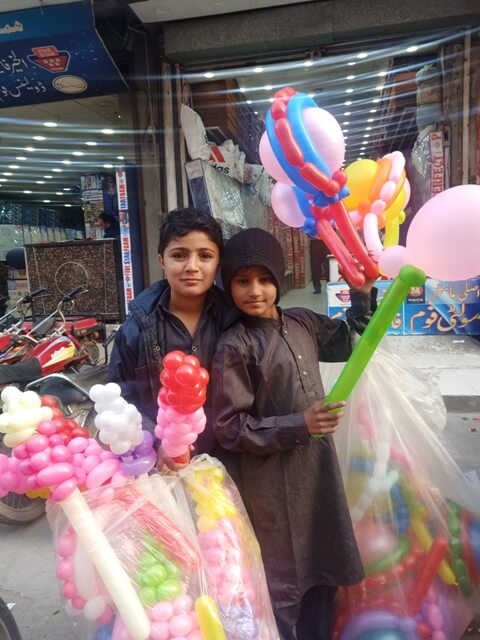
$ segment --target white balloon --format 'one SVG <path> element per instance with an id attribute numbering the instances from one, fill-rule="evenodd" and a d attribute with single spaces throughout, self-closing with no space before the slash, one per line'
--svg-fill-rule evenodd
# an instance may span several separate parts
<path id="1" fill-rule="evenodd" d="M 107 445 L 110 445 L 113 440 L 114 442 L 116 438 L 115 434 L 114 434 L 109 431 L 102 429 L 99 433 L 99 438 L 101 442 Z"/>
<path id="2" fill-rule="evenodd" d="M 95 402 L 100 401 L 103 399 L 104 389 L 104 385 L 100 384 L 95 384 L 90 388 L 89 395 L 90 399 Z"/>
<path id="3" fill-rule="evenodd" d="M 1 399 L 3 403 L 9 402 L 22 396 L 22 392 L 16 387 L 12 386 L 8 386 L 3 389 L 0 395 Z"/>
<path id="4" fill-rule="evenodd" d="M 117 455 L 120 455 L 127 452 L 131 448 L 131 444 L 129 441 L 123 440 L 116 440 L 110 443 L 110 448 L 113 453 Z"/>
<path id="5" fill-rule="evenodd" d="M 124 410 L 127 403 L 126 402 L 123 398 L 117 398 L 108 403 L 108 407 L 109 411 L 111 411 L 117 414 L 123 413 Z"/>
<path id="6" fill-rule="evenodd" d="M 95 424 L 99 429 L 108 428 L 111 423 L 114 423 L 116 416 L 112 411 L 106 411 L 99 414 L 95 417 Z"/>
<path id="7" fill-rule="evenodd" d="M 120 397 L 121 395 L 121 388 L 118 384 L 111 382 L 107 383 L 104 387 L 104 391 L 105 397 L 113 400 Z"/>
<path id="8" fill-rule="evenodd" d="M 25 391 L 20 399 L 20 403 L 22 407 L 27 409 L 30 408 L 39 408 L 41 405 L 41 400 L 38 394 L 33 391 Z"/>
<path id="9" fill-rule="evenodd" d="M 143 443 L 144 437 L 143 431 L 139 430 L 135 436 L 132 441 L 133 446 L 137 446 Z"/>

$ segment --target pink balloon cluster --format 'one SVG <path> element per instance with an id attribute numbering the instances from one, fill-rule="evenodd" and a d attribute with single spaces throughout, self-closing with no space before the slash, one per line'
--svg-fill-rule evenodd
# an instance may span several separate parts
<path id="1" fill-rule="evenodd" d="M 178 597 L 172 602 L 160 602 L 154 605 L 150 612 L 150 616 L 152 623 L 150 640 L 201 640 L 201 635 L 196 615 L 193 606 L 193 599 L 189 596 L 185 594 Z"/>
<path id="2" fill-rule="evenodd" d="M 194 413 L 187 415 L 182 413 L 159 400 L 158 403 L 159 408 L 157 416 L 157 424 L 155 428 L 155 434 L 161 441 L 163 450 L 167 456 L 174 458 L 180 457 L 189 451 L 189 446 L 195 442 L 199 434 L 204 431 L 206 423 L 206 417 L 203 408 L 197 409 Z"/>
<path id="3" fill-rule="evenodd" d="M 409 227 L 405 247 L 398 245 L 385 249 L 379 257 L 379 266 L 382 273 L 392 278 L 397 276 L 400 269 L 404 264 L 411 264 L 421 269 L 430 277 L 448 281 L 464 280 L 480 275 L 480 185 L 461 185 L 446 190 L 438 194 L 425 203 L 415 215 Z"/>
<path id="4" fill-rule="evenodd" d="M 0 454 L 0 498 L 11 492 L 22 494 L 28 492 L 27 478 L 20 470 L 20 465 L 21 461 L 13 456 L 9 457 L 3 454 Z"/>
<path id="5" fill-rule="evenodd" d="M 178 458 L 189 452 L 189 448 L 196 440 L 199 434 L 205 429 L 206 419 L 203 408 L 206 396 L 206 388 L 209 379 L 208 372 L 200 366 L 199 360 L 194 356 L 186 355 L 179 351 L 173 351 L 165 355 L 163 362 L 164 368 L 160 376 L 162 386 L 159 392 L 157 401 L 159 406 L 155 434 L 161 441 L 163 450 L 166 455 L 173 458 Z"/>
<path id="6" fill-rule="evenodd" d="M 46 488 L 52 489 L 51 499 L 56 502 L 64 500 L 72 494 L 76 488 L 89 489 L 99 487 L 107 483 L 120 484 L 125 482 L 127 478 L 120 470 L 120 463 L 117 457 L 109 451 L 103 450 L 95 440 L 81 437 L 75 438 L 65 445 L 62 437 L 56 433 L 54 421 L 44 421 L 38 427 L 38 433 L 32 436 L 25 442 L 14 448 L 12 456 L 20 461 L 18 468 L 26 478 L 28 491 L 34 491 Z M 19 486 L 13 490 L 18 492 Z"/>
<path id="7" fill-rule="evenodd" d="M 234 526 L 228 518 L 222 518 L 217 521 L 216 525 L 212 530 L 198 533 L 198 541 L 206 567 L 206 572 L 212 587 L 212 592 L 218 600 L 220 607 L 229 605 L 242 603 L 243 601 L 254 602 L 256 595 L 248 573 L 243 567 L 244 560 L 239 539 Z"/>
<path id="8" fill-rule="evenodd" d="M 191 597 L 185 594 L 178 597 L 171 602 L 159 602 L 147 611 L 151 622 L 151 629 L 149 640 L 203 640 L 199 627 L 197 619 L 193 606 L 193 601 Z M 112 634 L 112 640 L 131 640 L 130 636 L 124 628 L 121 618 L 117 615 Z"/>
<path id="9" fill-rule="evenodd" d="M 62 593 L 74 609 L 82 610 L 87 619 L 97 621 L 101 624 L 108 624 L 113 616 L 113 610 L 111 604 L 111 600 L 88 555 L 82 546 L 78 544 L 77 537 L 74 530 L 69 526 L 56 544 L 56 550 L 58 557 L 56 568 L 56 574 L 61 583 Z"/>

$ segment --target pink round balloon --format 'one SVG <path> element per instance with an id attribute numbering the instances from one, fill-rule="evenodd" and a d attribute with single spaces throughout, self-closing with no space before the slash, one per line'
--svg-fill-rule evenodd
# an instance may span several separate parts
<path id="1" fill-rule="evenodd" d="M 398 274 L 401 267 L 409 262 L 407 249 L 400 245 L 395 245 L 387 248 L 380 254 L 378 261 L 380 273 L 390 278 L 395 278 Z"/>
<path id="2" fill-rule="evenodd" d="M 76 536 L 72 533 L 64 533 L 60 538 L 57 544 L 57 550 L 59 554 L 66 557 L 70 556 L 74 553 L 76 546 Z"/>
<path id="3" fill-rule="evenodd" d="M 259 146 L 259 153 L 261 162 L 268 174 L 277 181 L 287 185 L 293 185 L 293 183 L 284 171 L 277 160 L 269 141 L 267 133 L 265 131 L 261 138 Z"/>
<path id="4" fill-rule="evenodd" d="M 274 212 L 281 222 L 291 227 L 299 228 L 305 223 L 305 217 L 299 206 L 294 192 L 292 187 L 279 182 L 273 186 L 271 197 L 271 202 Z"/>
<path id="5" fill-rule="evenodd" d="M 319 153 L 332 174 L 343 166 L 345 154 L 345 143 L 343 134 L 339 124 L 332 114 L 325 110 L 317 107 L 310 107 L 303 110 L 303 121 L 311 139 L 313 144 Z"/>
<path id="6" fill-rule="evenodd" d="M 168 602 L 157 602 L 153 607 L 151 611 L 152 616 L 155 621 L 160 622 L 168 621 L 172 616 L 174 611 L 172 603 Z"/>
<path id="7" fill-rule="evenodd" d="M 408 262 L 422 269 L 429 276 L 437 279 L 449 281 L 462 280 L 479 276 L 480 270 L 480 185 L 461 185 L 446 190 L 427 201 L 414 217 L 408 230 L 407 239 Z"/>

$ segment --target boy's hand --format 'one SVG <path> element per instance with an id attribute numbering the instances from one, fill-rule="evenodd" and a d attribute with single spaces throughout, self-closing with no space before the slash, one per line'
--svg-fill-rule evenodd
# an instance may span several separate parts
<path id="1" fill-rule="evenodd" d="M 348 279 L 345 276 L 343 272 L 339 268 L 339 273 L 348 285 L 351 292 L 369 294 L 371 291 L 378 277 L 373 278 L 369 278 L 365 275 L 365 281 L 362 286 L 356 287 L 350 283 Z M 357 263 L 357 268 L 358 266 L 359 271 L 364 272 L 364 268 L 362 264 Z"/>
<path id="2" fill-rule="evenodd" d="M 157 462 L 156 467 L 158 471 L 168 474 L 179 470 L 185 468 L 189 464 L 193 448 L 191 445 L 189 449 L 183 456 L 180 456 L 174 459 L 166 455 L 161 447 L 158 449 L 157 456 Z"/>
<path id="3" fill-rule="evenodd" d="M 307 428 L 310 435 L 324 435 L 334 433 L 344 413 L 344 411 L 332 412 L 333 409 L 341 409 L 347 404 L 343 401 L 339 402 L 324 404 L 324 400 L 320 400 L 310 407 L 304 413 L 304 417 Z"/>

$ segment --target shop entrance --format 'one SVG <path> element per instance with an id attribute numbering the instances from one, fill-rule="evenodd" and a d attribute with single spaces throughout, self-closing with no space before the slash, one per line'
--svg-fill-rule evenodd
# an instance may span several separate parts
<path id="1" fill-rule="evenodd" d="M 2 109 L 1 113 L 3 125 L 0 171 L 0 261 L 12 247 L 26 246 L 27 271 L 9 270 L 8 295 L 10 306 L 31 286 L 46 286 L 52 305 L 60 291 L 77 284 L 90 290 L 88 300 L 78 299 L 79 308 L 87 304 L 86 312 L 104 313 L 109 322 L 119 321 L 125 316 L 126 303 L 134 296 L 134 278 L 139 288 L 143 282 L 140 259 L 135 274 L 132 268 L 132 248 L 139 253 L 138 212 L 132 138 L 128 112 L 121 110 L 118 94 Z M 44 312 L 49 312 L 49 297 L 43 298 Z"/>
<path id="2" fill-rule="evenodd" d="M 265 117 L 278 90 L 288 86 L 306 95 L 335 118 L 342 130 L 345 147 L 343 166 L 347 168 L 359 162 L 376 162 L 395 151 L 403 153 L 409 193 L 404 203 L 399 235 L 402 243 L 414 215 L 427 200 L 450 186 L 480 182 L 478 167 L 478 101 L 480 40 L 478 30 L 455 28 L 396 36 L 344 42 L 306 51 L 297 50 L 280 54 L 253 55 L 244 59 L 188 63 L 184 68 L 182 123 L 190 159 L 186 169 L 193 201 L 199 206 L 208 207 L 222 223 L 227 237 L 243 226 L 261 226 L 272 232 L 282 244 L 287 262 L 287 289 L 305 290 L 309 296 L 320 287 L 318 280 L 312 284 L 312 266 L 315 273 L 320 269 L 310 258 L 310 243 L 306 234 L 281 221 L 272 210 L 270 196 L 274 183 L 262 168 L 259 155 L 260 140 L 265 130 Z M 405 308 L 401 327 L 395 333 L 427 333 L 444 332 L 451 313 L 465 312 L 460 302 L 465 290 L 479 283 L 462 284 L 448 301 L 436 302 L 433 310 L 427 308 L 440 284 L 430 280 L 425 290 Z M 345 291 L 337 284 L 338 270 L 335 260 L 330 260 L 328 274 L 320 272 L 332 284 L 330 297 L 309 298 L 308 304 L 335 315 L 345 313 Z M 472 295 L 463 330 L 474 334 L 480 332 L 478 321 L 467 322 L 477 311 L 477 299 Z M 306 300 L 295 297 L 292 302 L 306 304 Z M 432 313 L 442 319 L 434 323 Z M 363 198 L 369 195 L 367 184 Z"/>

